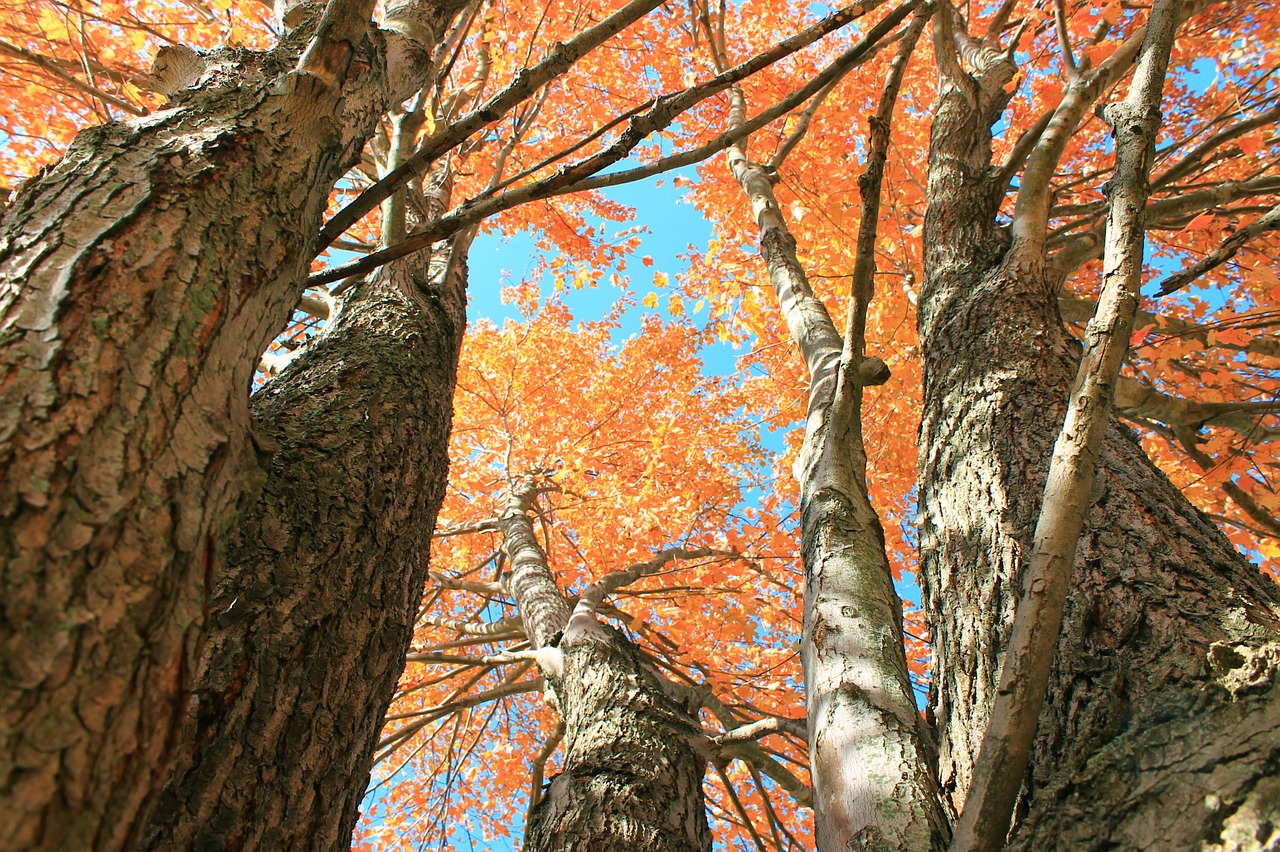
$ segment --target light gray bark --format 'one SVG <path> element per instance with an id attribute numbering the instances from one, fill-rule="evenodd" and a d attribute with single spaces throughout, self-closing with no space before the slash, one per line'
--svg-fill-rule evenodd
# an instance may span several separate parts
<path id="1" fill-rule="evenodd" d="M 514 483 L 508 503 L 498 522 L 510 568 L 504 582 L 514 598 L 555 706 L 564 720 L 564 766 L 529 812 L 524 848 L 533 852 L 624 852 L 641 849 L 663 852 L 708 852 L 712 846 L 701 782 L 710 752 L 694 707 L 684 702 L 623 634 L 599 622 L 589 603 L 571 609 L 555 581 L 529 517 L 540 484 L 529 474 Z"/>
<path id="2" fill-rule="evenodd" d="M 861 327 L 848 333 L 853 346 L 837 330 L 826 309 L 809 284 L 766 171 L 747 158 L 745 142 L 729 149 L 728 165 L 746 197 L 760 233 L 760 247 L 786 326 L 809 371 L 809 404 L 803 449 L 794 470 L 801 495 L 801 553 L 805 570 L 805 601 L 801 655 L 804 668 L 816 839 L 819 850 L 870 849 L 926 850 L 942 848 L 948 832 L 929 767 L 929 734 L 915 707 L 902 640 L 902 604 L 894 590 L 879 519 L 868 498 L 860 413 L 863 388 L 888 378 L 883 362 L 862 356 Z M 866 186 L 876 200 L 864 206 L 866 244 L 873 248 L 881 161 L 872 160 Z M 898 76 L 890 77 L 890 94 L 873 123 L 873 133 L 885 134 L 878 149 L 883 154 Z M 894 72 L 899 75 L 925 21 L 918 18 L 903 42 Z M 731 96 L 730 127 L 739 126 L 745 121 L 746 101 L 737 89 Z M 869 258 L 861 255 L 863 284 L 870 285 Z M 869 285 L 859 297 L 864 314 Z"/>

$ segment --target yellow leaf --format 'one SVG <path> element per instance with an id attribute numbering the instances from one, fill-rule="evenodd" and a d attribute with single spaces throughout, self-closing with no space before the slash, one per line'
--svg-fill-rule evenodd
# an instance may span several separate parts
<path id="1" fill-rule="evenodd" d="M 642 299 L 642 305 L 647 308 L 656 309 L 658 302 L 658 298 L 656 293 L 651 292 Z"/>

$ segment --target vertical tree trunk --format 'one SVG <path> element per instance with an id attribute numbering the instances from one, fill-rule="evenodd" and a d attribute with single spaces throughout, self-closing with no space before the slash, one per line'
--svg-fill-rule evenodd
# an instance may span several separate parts
<path id="1" fill-rule="evenodd" d="M 547 675 L 565 724 L 565 756 L 562 772 L 554 777 L 529 818 L 524 847 L 531 852 L 630 852 L 637 849 L 658 852 L 709 852 L 712 843 L 701 784 L 707 761 L 706 740 L 693 712 L 664 691 L 660 677 L 630 642 L 608 626 L 596 624 L 594 630 L 567 635 L 559 646 L 563 661 L 563 672 Z"/>
<path id="2" fill-rule="evenodd" d="M 902 603 L 894 588 L 881 525 L 866 487 L 867 461 L 860 420 L 864 386 L 883 384 L 889 373 L 883 361 L 863 357 L 863 327 L 854 322 L 842 336 L 810 284 L 767 173 L 747 158 L 745 141 L 728 149 L 728 165 L 747 199 L 760 233 L 760 248 L 781 313 L 809 373 L 808 406 L 803 446 L 794 471 L 801 496 L 801 550 L 805 579 L 801 656 L 804 673 L 816 843 L 820 850 L 885 849 L 918 852 L 944 848 L 949 831 L 930 769 L 931 737 L 915 706 L 902 637 Z M 854 287 L 863 320 L 869 299 L 883 157 L 898 84 L 928 16 L 916 16 L 903 38 L 873 124 L 873 151 L 861 185 L 864 195 Z M 730 127 L 743 125 L 747 102 L 739 89 L 731 91 Z"/>
<path id="3" fill-rule="evenodd" d="M 581 603 L 573 610 L 558 588 L 528 516 L 539 489 L 533 475 L 517 480 L 499 524 L 510 571 L 504 580 L 516 602 L 536 659 L 550 687 L 549 695 L 565 722 L 563 771 L 554 777 L 530 814 L 523 847 L 531 852 L 628 852 L 640 849 L 658 852 L 708 852 L 712 848 L 702 784 L 710 746 L 697 719 L 697 711 L 673 696 L 674 690 L 641 655 L 636 646 L 611 627 L 599 623 L 594 612 Z"/>
<path id="4" fill-rule="evenodd" d="M 990 128 L 1007 100 L 1000 81 L 990 87 L 943 84 L 935 114 L 930 161 L 924 288 L 921 293 L 919 327 L 925 359 L 920 486 L 922 585 L 936 656 L 930 707 L 940 734 L 940 780 L 956 807 L 963 801 L 990 708 L 1037 516 L 1054 438 L 1061 425 L 1078 354 L 1057 316 L 1059 286 L 1037 254 L 1010 250 L 1008 235 L 996 227 L 995 213 L 1005 188 L 991 176 Z M 1195 689 L 1213 642 L 1258 644 L 1276 636 L 1280 623 L 1280 588 L 1260 575 L 1151 463 L 1127 428 L 1111 422 L 1075 563 L 1073 584 L 1027 781 L 1035 820 L 1036 795 L 1053 777 L 1067 778 L 1120 736 L 1133 740 L 1161 716 L 1138 717 L 1139 707 L 1180 706 L 1179 689 Z M 1038 848 L 1075 848 L 1047 834 Z M 1237 731 L 1216 731 L 1217 742 L 1227 742 Z M 1133 767 L 1156 774 L 1160 767 Z"/>
<path id="5" fill-rule="evenodd" d="M 297 69 L 314 24 L 293 31 L 270 53 L 229 52 L 209 57 L 197 88 L 178 92 L 170 106 L 152 115 L 82 132 L 61 162 L 29 183 L 6 212 L 0 230 L 0 748 L 0 848 L 117 848 L 137 840 L 147 809 L 168 768 L 182 701 L 203 632 L 209 583 L 221 557 L 221 538 L 259 477 L 248 437 L 247 389 L 256 359 L 298 300 L 329 191 L 356 157 L 390 98 L 382 35 L 358 16 L 337 41 L 318 40 Z M 437 32 L 448 2 L 430 5 Z"/>
<path id="6" fill-rule="evenodd" d="M 1145 208 L 1150 194 L 1149 175 L 1161 118 L 1160 104 L 1171 51 L 1179 22 L 1180 0 L 1154 0 L 1133 79 L 1124 102 L 1104 110 L 1115 145 L 1115 166 L 1107 190 L 1109 205 L 1102 285 L 1096 316 L 1090 321 L 1064 422 L 1057 433 L 1031 549 L 1024 560 L 1018 602 L 989 719 L 972 772 L 971 785 L 953 835 L 952 850 L 1003 850 L 1032 749 L 1057 647 L 1076 554 L 1109 421 L 1114 392 L 1132 333 L 1142 283 L 1145 236 Z M 1028 217 L 1015 214 L 1014 235 L 1030 230 Z M 1034 251 L 1022 244 L 1013 251 Z"/>
<path id="7" fill-rule="evenodd" d="M 262 496 L 229 536 L 227 569 L 215 581 L 209 634 L 179 743 L 175 770 L 160 797 L 145 840 L 150 849 L 345 849 L 358 815 L 381 721 L 402 669 L 426 578 L 429 544 L 445 489 L 453 393 L 465 317 L 466 259 L 451 262 L 447 250 L 435 259 L 410 257 L 350 291 L 332 325 L 251 401 L 255 429 L 273 448 Z"/>

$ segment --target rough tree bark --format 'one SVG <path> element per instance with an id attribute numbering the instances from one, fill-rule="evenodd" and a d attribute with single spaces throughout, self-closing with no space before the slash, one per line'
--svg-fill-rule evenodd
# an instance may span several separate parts
<path id="1" fill-rule="evenodd" d="M 1115 168 L 1107 189 L 1109 203 L 1102 285 L 1097 311 L 1089 323 L 1064 422 L 1056 437 L 1031 550 L 1027 553 L 1015 619 L 1004 654 L 998 685 L 964 807 L 953 833 L 952 852 L 1003 849 L 1033 744 L 1060 631 L 1075 557 L 1104 440 L 1120 371 L 1129 343 L 1142 285 L 1145 238 L 1145 208 L 1150 195 L 1149 174 L 1161 121 L 1160 101 L 1179 16 L 1179 0 L 1154 0 L 1133 79 L 1124 102 L 1112 105 L 1103 113 L 1113 129 Z"/>
<path id="2" fill-rule="evenodd" d="M 465 323 L 465 237 L 450 251 L 404 259 L 347 293 L 340 312 L 323 334 L 251 401 L 255 432 L 272 450 L 262 495 L 229 536 L 227 568 L 216 577 L 208 637 L 177 749 L 177 766 L 157 802 L 144 847 L 154 849 L 333 849 L 348 845 L 371 766 L 380 724 L 403 666 L 426 579 L 429 544 L 447 481 L 449 432 L 458 359 Z"/>
<path id="3" fill-rule="evenodd" d="M 712 848 L 702 784 L 710 747 L 692 707 L 643 659 L 635 645 L 596 617 L 589 590 L 573 610 L 558 588 L 528 517 L 539 489 L 535 476 L 518 479 L 499 523 L 510 568 L 504 582 L 516 601 L 536 659 L 549 685 L 548 695 L 563 717 L 565 752 L 562 772 L 554 777 L 530 813 L 523 847 L 531 852 L 620 852 L 641 849 L 663 852 L 708 852 Z"/>
<path id="4" fill-rule="evenodd" d="M 997 226 L 996 213 L 1006 188 L 991 166 L 991 128 L 1006 104 L 1013 67 L 1002 51 L 972 48 L 960 62 L 950 18 L 934 17 L 941 75 L 931 143 L 924 285 L 918 311 L 925 362 L 920 486 L 921 585 L 934 639 L 935 669 L 929 709 L 940 731 L 939 780 L 954 805 L 963 801 L 991 704 L 1021 580 L 1020 568 L 1030 548 L 1054 438 L 1061 426 L 1079 354 L 1058 317 L 1060 283 L 1037 249 Z M 1212 687 L 1206 658 L 1212 647 L 1246 646 L 1218 656 L 1264 663 L 1272 657 L 1248 649 L 1275 639 L 1280 629 L 1280 587 L 1260 575 L 1151 463 L 1129 430 L 1112 419 L 1074 566 L 1074 579 L 1025 788 L 1021 820 L 1028 849 L 1076 848 L 1069 833 L 1037 830 L 1040 823 L 1063 826 L 1063 801 L 1104 821 L 1106 786 L 1073 784 L 1091 774 L 1113 773 L 1110 791 L 1127 786 L 1133 811 L 1171 825 L 1195 821 L 1211 846 L 1223 826 L 1250 819 L 1250 792 L 1280 760 L 1280 747 L 1247 730 L 1262 724 L 1230 703 L 1241 693 Z M 1244 775 L 1210 814 L 1202 807 L 1188 815 L 1185 798 L 1159 798 L 1161 764 L 1132 758 L 1139 743 L 1157 738 L 1165 723 L 1182 730 L 1189 755 L 1224 755 L 1224 769 Z M 1171 720 L 1161 708 L 1194 710 L 1199 721 Z M 1234 747 L 1244 741 L 1263 748 L 1261 757 Z M 1265 692 L 1275 673 L 1258 674 Z M 1212 784 L 1200 777 L 1201 802 Z M 1197 785 L 1185 771 L 1180 782 Z"/>
<path id="5" fill-rule="evenodd" d="M 379 31 L 368 20 L 373 3 L 332 4 L 318 24 L 313 15 L 269 52 L 227 51 L 194 63 L 190 74 L 157 74 L 174 100 L 153 115 L 84 131 L 61 162 L 28 183 L 5 214 L 0 236 L 0 660 L 0 797 L 5 803 L 0 848 L 117 848 L 137 841 L 149 803 L 165 776 L 204 625 L 209 583 L 221 557 L 221 536 L 259 476 L 249 437 L 246 393 L 254 363 L 298 300 L 330 188 L 354 160 L 386 107 L 402 89 L 403 68 L 388 74 L 387 49 L 409 66 L 425 66 L 425 52 L 454 4 L 447 0 L 399 8 L 407 36 Z"/>

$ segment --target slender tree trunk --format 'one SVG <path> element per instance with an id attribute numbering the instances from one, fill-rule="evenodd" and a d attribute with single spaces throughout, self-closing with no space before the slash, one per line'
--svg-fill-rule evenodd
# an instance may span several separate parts
<path id="1" fill-rule="evenodd" d="M 805 570 L 805 602 L 802 647 L 818 848 L 925 850 L 943 848 L 948 832 L 929 769 L 929 734 L 915 707 L 902 640 L 902 604 L 892 584 L 881 524 L 865 490 L 866 460 L 858 417 L 863 383 L 883 382 L 886 376 L 873 374 L 878 361 L 866 361 L 867 375 L 857 381 L 857 400 L 838 400 L 842 339 L 820 300 L 816 298 L 797 259 L 795 241 L 787 231 L 764 176 L 752 165 L 731 159 L 762 220 L 761 251 L 792 334 L 810 369 L 810 401 L 804 448 L 795 473 L 801 493 L 801 555 Z"/>
<path id="2" fill-rule="evenodd" d="M 294 30 L 270 53 L 233 51 L 206 58 L 202 77 L 182 81 L 169 107 L 155 114 L 82 132 L 62 161 L 30 182 L 6 212 L 0 230 L 0 661 L 0 849 L 112 849 L 137 841 L 150 802 L 165 777 L 204 626 L 209 590 L 236 507 L 247 504 L 260 477 L 250 444 L 246 394 L 254 364 L 299 297 L 329 191 L 355 158 L 392 97 L 383 59 L 386 38 L 361 17 L 370 3 L 345 6 L 314 41 L 315 22 Z M 439 30 L 448 3 L 432 4 L 420 34 Z"/>
<path id="3" fill-rule="evenodd" d="M 145 840 L 148 849 L 327 849 L 347 847 L 370 770 L 379 726 L 402 669 L 426 578 L 429 544 L 447 481 L 449 431 L 458 358 L 465 321 L 465 259 L 450 263 L 447 250 L 434 261 L 411 257 L 349 292 L 333 324 L 251 402 L 256 430 L 274 447 L 261 497 L 230 535 L 228 565 L 215 584 L 208 636 L 177 752 L 177 768 L 160 797 Z"/>
<path id="4" fill-rule="evenodd" d="M 866 488 L 867 462 L 860 421 L 864 386 L 883 384 L 889 373 L 883 362 L 863 356 L 863 326 L 853 322 L 843 336 L 811 287 L 766 170 L 748 160 L 745 141 L 728 149 L 728 163 L 750 206 L 760 234 L 760 248 L 783 318 L 810 375 L 804 444 L 795 468 L 801 507 L 801 554 L 806 576 L 801 651 L 804 674 L 816 842 L 819 850 L 884 849 L 918 852 L 944 848 L 949 832 L 930 770 L 931 736 L 915 706 L 902 639 L 902 603 L 894 588 L 881 525 Z M 861 185 L 864 194 L 855 287 L 863 321 L 870 292 L 881 172 L 893 107 L 902 73 L 928 17 L 917 15 L 903 38 L 873 125 L 873 152 Z M 747 102 L 739 89 L 731 91 L 730 127 L 743 125 Z"/>
<path id="5" fill-rule="evenodd" d="M 1060 286 L 1035 252 L 1012 250 L 994 215 L 1005 190 L 991 175 L 990 129 L 1007 100 L 1000 80 L 992 87 L 943 84 L 935 114 L 930 163 L 925 269 L 919 320 L 925 361 L 920 483 L 922 587 L 936 653 L 930 710 L 940 731 L 939 777 L 954 806 L 963 802 L 990 708 L 1036 522 L 1054 438 L 1061 426 L 1079 354 L 1056 313 Z M 1109 428 L 1074 566 L 1073 583 L 1025 788 L 1024 821 L 1033 824 L 1055 806 L 1037 798 L 1047 784 L 1064 791 L 1085 772 L 1100 772 L 1108 754 L 1129 753 L 1168 720 L 1158 709 L 1184 707 L 1189 693 L 1208 689 L 1206 717 L 1225 722 L 1242 714 L 1216 702 L 1225 692 L 1205 686 L 1206 656 L 1215 643 L 1258 645 L 1276 637 L 1280 624 L 1280 589 L 1240 556 L 1215 527 L 1153 466 L 1129 430 L 1114 420 Z M 1117 759 L 1110 764 L 1132 788 L 1149 788 L 1165 766 Z M 1244 728 L 1198 730 L 1199 745 L 1230 755 L 1227 744 L 1245 735 Z M 1029 849 L 1078 848 L 1064 835 L 1045 831 Z M 1188 818 L 1184 804 L 1172 798 L 1155 808 L 1161 819 Z M 1222 820 L 1241 811 L 1245 797 L 1222 803 Z M 1201 828 L 1214 821 L 1200 809 Z"/>

